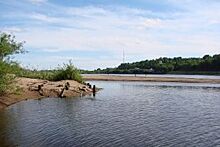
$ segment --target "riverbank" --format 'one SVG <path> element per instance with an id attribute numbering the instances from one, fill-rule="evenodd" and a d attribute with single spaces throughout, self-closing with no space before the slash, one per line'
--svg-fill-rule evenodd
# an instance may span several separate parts
<path id="1" fill-rule="evenodd" d="M 147 77 L 129 76 L 110 75 L 83 75 L 83 79 L 86 80 L 104 81 L 134 81 L 151 82 L 172 82 L 189 83 L 213 83 L 220 84 L 220 79 L 216 79 L 198 78 L 186 78 L 164 77 Z"/>
<path id="2" fill-rule="evenodd" d="M 0 96 L 0 109 L 2 109 L 6 107 L 21 101 L 29 99 L 39 99 L 49 97 L 71 97 L 87 95 L 92 93 L 92 89 L 85 85 L 84 85 L 72 80 L 66 80 L 54 82 L 50 81 L 37 79 L 23 78 L 17 78 L 15 82 L 15 84 L 18 88 L 19 89 L 18 93 L 14 94 L 9 94 L 4 96 Z"/>
<path id="3" fill-rule="evenodd" d="M 182 75 L 213 75 L 220 76 L 220 72 L 218 71 L 208 71 L 210 72 L 206 71 L 171 71 L 173 72 L 168 72 L 167 74 Z"/>

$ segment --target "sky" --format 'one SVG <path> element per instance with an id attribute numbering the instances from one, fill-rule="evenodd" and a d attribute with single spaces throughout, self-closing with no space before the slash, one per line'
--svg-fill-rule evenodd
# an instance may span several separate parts
<path id="1" fill-rule="evenodd" d="M 0 31 L 15 35 L 17 41 L 25 41 L 24 47 L 29 53 L 18 55 L 14 57 L 21 65 L 28 68 L 47 69 L 52 69 L 61 66 L 71 60 L 77 68 L 91 70 L 99 68 L 114 67 L 120 65 L 123 61 L 123 49 L 125 56 L 125 62 L 131 62 L 162 57 L 175 57 L 179 56 L 186 57 L 201 57 L 207 54 L 213 55 L 220 53 L 220 0 L 0 0 Z"/>

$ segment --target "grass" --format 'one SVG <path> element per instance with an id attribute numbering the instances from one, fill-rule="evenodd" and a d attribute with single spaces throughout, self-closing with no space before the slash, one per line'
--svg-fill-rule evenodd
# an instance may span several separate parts
<path id="1" fill-rule="evenodd" d="M 30 78 L 41 79 L 53 81 L 68 80 L 73 80 L 77 81 L 81 83 L 83 82 L 82 75 L 81 77 L 80 73 L 76 67 L 70 62 L 68 63 L 70 64 L 64 64 L 64 66 L 55 70 L 43 70 L 39 71 L 35 70 L 27 70 L 23 69 L 19 71 L 16 75 L 20 77 L 25 77 Z"/>
<path id="2" fill-rule="evenodd" d="M 75 80 L 81 83 L 83 82 L 82 76 L 81 76 L 79 72 L 70 61 L 69 64 L 65 64 L 63 65 L 65 66 L 60 69 L 56 71 L 55 72 L 55 73 L 52 78 L 54 81 L 65 80 Z"/>
<path id="3" fill-rule="evenodd" d="M 18 93 L 17 88 L 14 83 L 14 81 L 16 77 L 23 77 L 39 79 L 47 80 L 51 81 L 70 80 L 74 80 L 80 82 L 78 83 L 83 83 L 83 80 L 81 75 L 77 68 L 75 68 L 73 64 L 70 61 L 69 64 L 64 64 L 63 67 L 61 67 L 55 70 L 40 70 L 42 71 L 34 70 L 24 69 L 20 67 L 17 63 L 13 62 L 8 63 L 6 62 L 0 62 L 0 96 L 5 95 L 11 93 Z"/>
<path id="4" fill-rule="evenodd" d="M 1 62 L 0 60 L 0 95 L 4 95 L 10 92 L 11 93 L 15 92 L 16 90 L 16 86 L 14 85 L 13 84 L 15 77 L 15 75 L 13 74 L 11 74 L 13 69 L 14 64 L 13 63 Z"/>

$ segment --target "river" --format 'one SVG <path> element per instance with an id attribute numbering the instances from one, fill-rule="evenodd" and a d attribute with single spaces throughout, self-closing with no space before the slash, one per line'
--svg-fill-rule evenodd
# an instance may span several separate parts
<path id="1" fill-rule="evenodd" d="M 66 98 L 62 99 L 54 98 L 50 98 L 39 100 L 29 100 L 18 103 L 0 111 L 0 145 L 3 146 L 86 146 L 105 147 L 112 146 L 116 147 L 119 146 L 129 147 L 136 146 L 203 146 L 207 147 L 216 146 L 220 146 L 220 84 L 163 83 L 137 82 L 125 82 L 89 81 L 99 87 L 104 88 L 97 93 L 95 97 L 89 96 L 74 98 Z"/>

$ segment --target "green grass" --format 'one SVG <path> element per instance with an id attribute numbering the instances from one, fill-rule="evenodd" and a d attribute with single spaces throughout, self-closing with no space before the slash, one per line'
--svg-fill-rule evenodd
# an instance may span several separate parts
<path id="1" fill-rule="evenodd" d="M 81 76 L 79 72 L 74 66 L 71 62 L 69 64 L 65 64 L 63 65 L 65 66 L 60 69 L 56 71 L 55 72 L 53 77 L 51 78 L 55 81 L 64 80 L 75 80 L 81 83 L 83 82 L 82 76 Z"/>
<path id="2" fill-rule="evenodd" d="M 43 70 L 39 71 L 35 70 L 24 70 L 24 69 L 18 72 L 17 73 L 16 75 L 20 77 L 24 77 L 31 78 L 41 79 L 53 81 L 68 80 L 74 80 L 79 82 L 82 83 L 83 81 L 82 77 L 79 72 L 77 68 L 75 68 L 73 64 L 70 61 L 69 64 L 64 64 L 64 66 L 55 70 Z"/>
<path id="3" fill-rule="evenodd" d="M 12 93 L 16 91 L 16 87 L 13 84 L 15 77 L 14 73 L 13 75 L 12 73 L 14 64 L 10 63 L 2 62 L 0 60 L 0 95 L 4 95 L 10 92 Z"/>
<path id="4" fill-rule="evenodd" d="M 4 62 L 0 62 L 0 95 L 4 95 L 9 93 L 13 93 L 17 92 L 16 89 L 17 89 L 14 83 L 14 79 L 17 77 L 23 77 L 39 79 L 47 80 L 51 81 L 70 80 L 74 80 L 80 82 L 78 83 L 83 83 L 83 80 L 81 75 L 77 68 L 75 68 L 73 64 L 70 61 L 69 64 L 64 64 L 63 67 L 61 67 L 55 70 L 40 70 L 42 71 L 34 70 L 30 70 L 21 68 L 17 63 L 13 62 L 8 62 L 10 63 Z"/>

